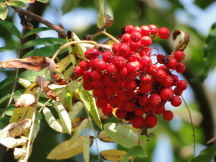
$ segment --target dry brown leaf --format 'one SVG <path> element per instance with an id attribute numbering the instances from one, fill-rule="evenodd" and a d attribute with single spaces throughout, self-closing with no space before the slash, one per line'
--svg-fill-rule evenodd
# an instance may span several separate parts
<path id="1" fill-rule="evenodd" d="M 122 157 L 127 154 L 127 152 L 119 150 L 104 150 L 106 151 L 102 151 L 101 150 L 100 155 L 104 160 L 114 161 L 118 161 L 121 160 Z"/>
<path id="2" fill-rule="evenodd" d="M 179 30 L 175 30 L 173 34 L 173 40 L 174 40 L 178 39 L 176 38 L 180 36 L 180 40 L 178 41 L 176 46 L 174 50 L 175 51 L 184 51 L 184 50 L 187 46 L 190 40 L 190 35 L 186 32 L 181 31 Z"/>
<path id="3" fill-rule="evenodd" d="M 24 132 L 30 129 L 30 127 L 32 123 L 33 122 L 29 119 L 25 119 L 18 122 L 14 123 L 12 123 L 7 126 L 2 130 L 0 132 L 0 138 L 14 137 L 19 136 Z"/>
<path id="4" fill-rule="evenodd" d="M 31 56 L 33 57 L 29 57 L 21 59 L 12 59 L 4 61 L 1 61 L 0 64 L 0 68 L 23 68 L 29 70 L 39 71 L 43 69 L 48 66 L 52 67 L 53 68 L 54 64 L 53 66 L 53 62 L 51 66 L 51 62 L 50 60 L 52 59 L 40 56 Z"/>

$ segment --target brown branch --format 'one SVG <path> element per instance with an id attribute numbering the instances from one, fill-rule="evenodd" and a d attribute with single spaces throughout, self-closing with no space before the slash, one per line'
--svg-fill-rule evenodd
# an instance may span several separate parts
<path id="1" fill-rule="evenodd" d="M 15 11 L 22 15 L 26 15 L 26 16 L 31 18 L 43 24 L 44 24 L 49 27 L 58 32 L 61 36 L 66 37 L 67 35 L 67 33 L 61 28 L 60 27 L 53 24 L 47 20 L 36 14 L 27 10 L 24 10 L 18 7 L 12 7 Z"/>

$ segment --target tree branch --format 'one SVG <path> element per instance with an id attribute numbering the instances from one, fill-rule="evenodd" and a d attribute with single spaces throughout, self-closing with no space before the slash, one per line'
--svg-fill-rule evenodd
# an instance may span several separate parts
<path id="1" fill-rule="evenodd" d="M 61 28 L 53 24 L 47 20 L 36 14 L 27 10 L 24 10 L 18 7 L 12 7 L 15 11 L 22 15 L 26 15 L 26 16 L 31 18 L 43 24 L 44 24 L 49 27 L 58 32 L 62 37 L 66 37 L 67 35 L 67 33 Z"/>

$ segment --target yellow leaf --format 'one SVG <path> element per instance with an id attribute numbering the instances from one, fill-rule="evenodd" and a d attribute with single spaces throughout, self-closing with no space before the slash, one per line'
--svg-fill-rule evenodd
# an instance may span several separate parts
<path id="1" fill-rule="evenodd" d="M 61 60 L 60 61 L 57 65 L 57 68 L 55 69 L 56 71 L 61 73 L 61 72 L 65 70 L 67 66 L 71 63 L 71 55 L 69 55 L 65 57 Z"/>
<path id="2" fill-rule="evenodd" d="M 27 107 L 23 107 L 17 108 L 14 109 L 12 117 L 10 119 L 10 123 L 16 122 L 21 119 L 25 118 L 26 119 L 31 119 L 33 114 L 34 114 L 35 110 L 36 110 L 35 107 L 31 106 Z"/>
<path id="3" fill-rule="evenodd" d="M 101 150 L 100 155 L 104 160 L 114 161 L 118 161 L 121 160 L 122 157 L 127 154 L 127 152 L 119 150 L 104 150 L 106 151 L 102 151 Z"/>
<path id="4" fill-rule="evenodd" d="M 113 142 L 112 138 L 103 130 L 104 131 L 102 131 L 98 134 L 98 138 L 102 141 L 105 142 Z"/>
<path id="5" fill-rule="evenodd" d="M 54 160 L 58 160 L 67 159 L 79 154 L 83 152 L 83 141 L 85 141 L 87 137 L 83 136 L 81 136 L 75 139 L 70 139 L 65 141 L 57 146 L 48 154 L 47 159 Z"/>

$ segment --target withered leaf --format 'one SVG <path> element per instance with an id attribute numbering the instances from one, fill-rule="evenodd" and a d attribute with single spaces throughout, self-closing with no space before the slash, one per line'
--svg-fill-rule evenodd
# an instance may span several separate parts
<path id="1" fill-rule="evenodd" d="M 101 141 L 106 142 L 113 142 L 112 138 L 103 130 L 98 134 L 98 137 Z"/>
<path id="2" fill-rule="evenodd" d="M 33 57 L 29 57 L 21 59 L 13 59 L 2 61 L 0 63 L 0 68 L 23 68 L 28 70 L 39 71 L 43 69 L 48 66 L 50 66 L 50 58 L 48 58 L 40 56 L 31 56 Z"/>
<path id="3" fill-rule="evenodd" d="M 27 130 L 29 130 L 32 123 L 33 122 L 29 119 L 25 119 L 18 122 L 14 123 L 12 123 L 7 126 L 2 130 L 0 132 L 0 138 L 14 137 L 19 136 L 24 132 Z"/>
<path id="4" fill-rule="evenodd" d="M 186 32 L 181 31 L 179 30 L 175 30 L 173 34 L 173 40 L 176 40 L 177 37 L 180 36 L 180 40 L 178 41 L 176 46 L 174 50 L 175 51 L 184 51 L 184 50 L 187 46 L 190 40 L 190 35 Z"/>

